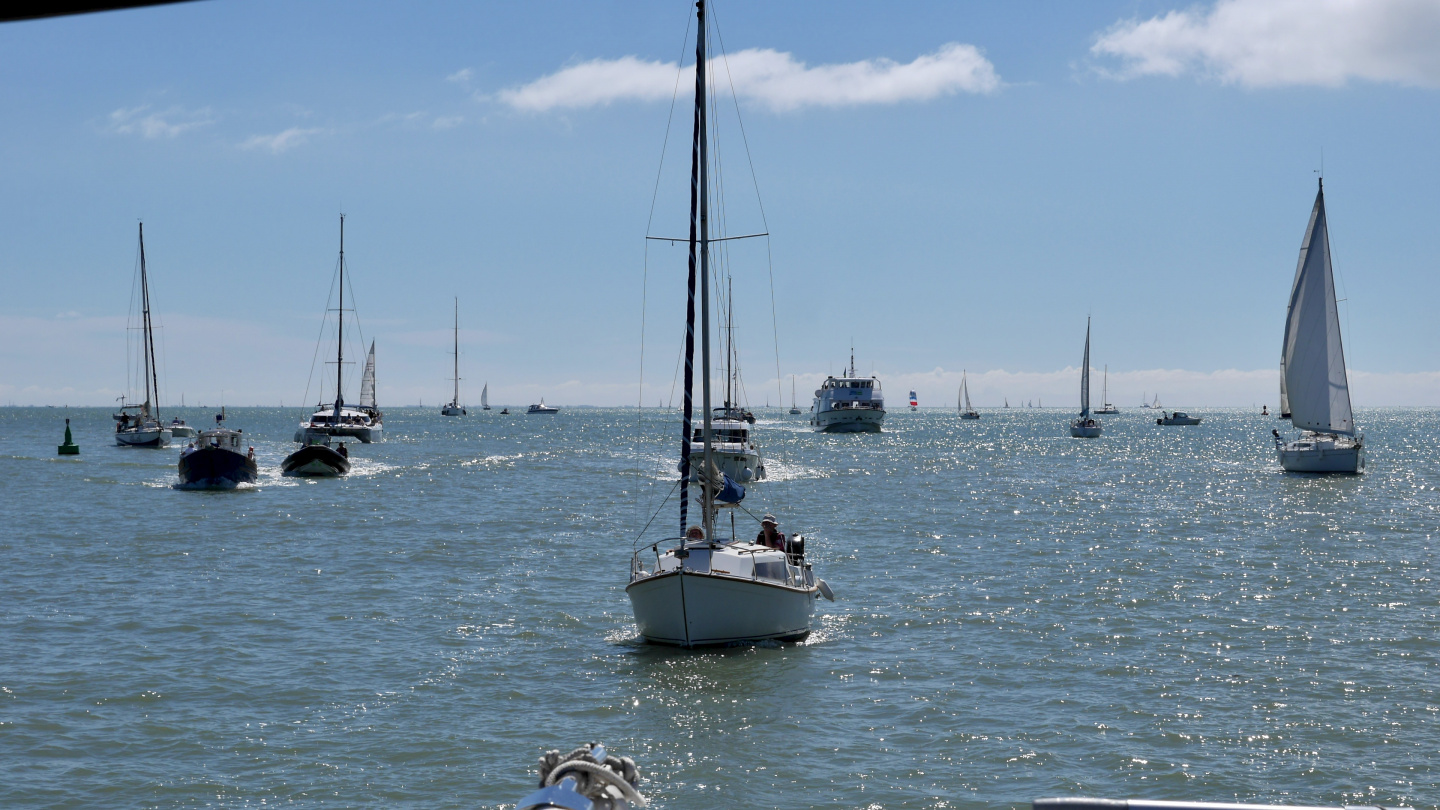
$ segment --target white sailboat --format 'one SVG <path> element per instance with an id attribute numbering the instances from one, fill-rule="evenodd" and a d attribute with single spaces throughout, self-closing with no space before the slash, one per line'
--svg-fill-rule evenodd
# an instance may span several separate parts
<path id="1" fill-rule="evenodd" d="M 165 447 L 172 436 L 171 430 L 159 422 L 158 368 L 155 362 L 153 327 L 148 286 L 148 278 L 143 237 L 143 222 L 139 226 L 140 336 L 139 352 L 143 369 L 142 377 L 144 386 L 143 401 L 138 404 L 131 404 L 122 396 L 118 414 L 113 414 L 116 421 L 116 444 L 120 446 L 141 447 Z"/>
<path id="2" fill-rule="evenodd" d="M 977 420 L 981 417 L 972 407 L 968 393 L 968 372 L 962 370 L 962 378 L 957 405 L 960 409 L 962 419 L 973 420 Z"/>
<path id="3" fill-rule="evenodd" d="M 1102 408 L 1095 411 L 1096 414 L 1111 415 L 1119 413 L 1118 407 L 1108 402 L 1108 363 L 1104 368 L 1102 380 Z"/>
<path id="4" fill-rule="evenodd" d="M 1282 467 L 1290 472 L 1359 473 L 1364 467 L 1364 438 L 1356 431 L 1348 388 L 1329 245 L 1322 178 L 1301 249 L 1290 296 L 1282 350 L 1283 392 L 1289 401 L 1282 401 L 1282 414 L 1288 404 L 1291 423 L 1302 432 L 1296 440 L 1285 442 L 1277 430 L 1271 430 Z"/>
<path id="5" fill-rule="evenodd" d="M 696 54 L 695 124 L 692 154 L 688 297 L 680 479 L 680 524 L 683 534 L 674 547 L 661 552 L 659 540 L 632 555 L 630 581 L 626 588 L 640 633 L 647 642 L 690 647 L 765 640 L 799 640 L 809 635 L 814 608 L 821 594 L 833 596 L 804 559 L 804 538 L 773 534 L 774 544 L 720 538 L 716 534 L 717 501 L 737 503 L 745 493 L 715 467 L 711 400 L 710 245 L 708 156 L 705 1 L 699 0 Z M 701 293 L 699 333 L 701 337 L 702 401 L 700 526 L 688 527 L 691 476 L 695 322 L 697 277 Z M 655 553 L 653 570 L 645 569 L 650 552 Z"/>
<path id="6" fill-rule="evenodd" d="M 487 381 L 482 389 L 481 398 L 481 404 L 482 410 L 492 410 L 488 404 L 488 383 Z"/>
<path id="7" fill-rule="evenodd" d="M 1102 433 L 1102 427 L 1100 422 L 1091 416 L 1089 396 L 1090 328 L 1090 320 L 1087 316 L 1087 330 L 1082 368 L 1081 389 L 1081 409 L 1079 417 L 1070 423 L 1070 433 L 1072 437 L 1081 438 L 1092 438 L 1099 437 Z"/>
<path id="8" fill-rule="evenodd" d="M 795 375 L 792 373 L 792 403 L 789 412 L 792 415 L 799 415 L 801 412 L 796 403 L 795 386 Z"/>
<path id="9" fill-rule="evenodd" d="M 454 389 L 452 400 L 441 409 L 441 414 L 447 416 L 462 416 L 467 415 L 467 411 L 459 402 L 458 346 L 458 297 L 455 302 L 454 339 L 454 369 L 453 373 Z"/>

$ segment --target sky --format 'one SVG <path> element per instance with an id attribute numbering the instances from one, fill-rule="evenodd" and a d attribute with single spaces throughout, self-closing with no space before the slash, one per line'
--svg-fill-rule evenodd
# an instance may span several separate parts
<path id="1" fill-rule="evenodd" d="M 1322 163 L 1346 354 L 1356 406 L 1440 405 L 1440 278 L 1432 238 L 1440 211 L 1440 0 L 1266 0 L 980 3 L 761 2 L 714 0 L 710 5 L 721 233 L 770 235 L 728 243 L 722 263 L 734 281 L 736 343 L 748 404 L 788 404 L 793 374 L 799 402 L 854 354 L 858 370 L 879 376 L 893 402 L 915 388 L 923 405 L 953 405 L 963 371 L 976 404 L 1077 405 L 1086 317 L 1092 320 L 1092 364 L 1122 408 L 1151 395 L 1174 407 L 1274 405 L 1285 304 Z M 107 405 L 126 390 L 137 223 L 143 219 L 166 402 L 295 405 L 319 399 L 317 349 L 332 288 L 343 211 L 350 285 L 365 340 L 376 341 L 380 405 L 440 404 L 449 397 L 453 306 L 459 298 L 462 400 L 473 404 L 487 382 L 492 405 L 678 403 L 675 374 L 684 321 L 685 247 L 644 238 L 686 234 L 694 22 L 690 2 L 427 3 L 213 1 L 0 25 L 0 404 Z"/>

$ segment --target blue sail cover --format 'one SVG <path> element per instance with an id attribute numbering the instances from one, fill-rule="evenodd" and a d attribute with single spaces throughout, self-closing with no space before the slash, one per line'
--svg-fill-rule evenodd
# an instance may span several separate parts
<path id="1" fill-rule="evenodd" d="M 738 503 L 745 498 L 745 489 L 728 476 L 722 473 L 724 481 L 722 489 L 715 495 L 716 502 L 732 504 Z"/>

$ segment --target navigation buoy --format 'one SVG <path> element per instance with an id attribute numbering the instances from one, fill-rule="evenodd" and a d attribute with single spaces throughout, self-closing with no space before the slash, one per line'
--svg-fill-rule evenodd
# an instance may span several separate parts
<path id="1" fill-rule="evenodd" d="M 70 425 L 70 419 L 66 418 L 66 425 L 64 439 L 64 443 L 58 446 L 57 450 L 59 455 L 78 455 L 80 451 L 79 446 L 74 443 L 72 436 Z"/>

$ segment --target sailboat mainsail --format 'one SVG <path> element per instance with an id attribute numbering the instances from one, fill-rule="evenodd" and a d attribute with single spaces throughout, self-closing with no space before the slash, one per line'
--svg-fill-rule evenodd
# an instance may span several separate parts
<path id="1" fill-rule="evenodd" d="M 1316 198 L 1299 258 L 1290 298 L 1282 360 L 1282 389 L 1288 401 L 1282 401 L 1282 414 L 1288 404 L 1292 423 L 1299 429 L 1339 435 L 1354 435 L 1355 431 L 1342 345 L 1328 237 L 1322 183 Z"/>
<path id="2" fill-rule="evenodd" d="M 1089 381 L 1090 361 L 1090 323 L 1087 317 L 1087 331 L 1082 368 L 1081 393 L 1081 409 L 1080 416 L 1087 419 L 1090 415 Z"/>
<path id="3" fill-rule="evenodd" d="M 359 408 L 367 410 L 373 410 L 377 408 L 376 393 L 375 362 L 375 343 L 371 342 L 363 371 L 359 396 Z"/>
<path id="4" fill-rule="evenodd" d="M 481 399 L 481 404 L 482 410 L 489 410 L 490 406 L 488 404 L 488 382 L 486 382 L 482 388 Z"/>

